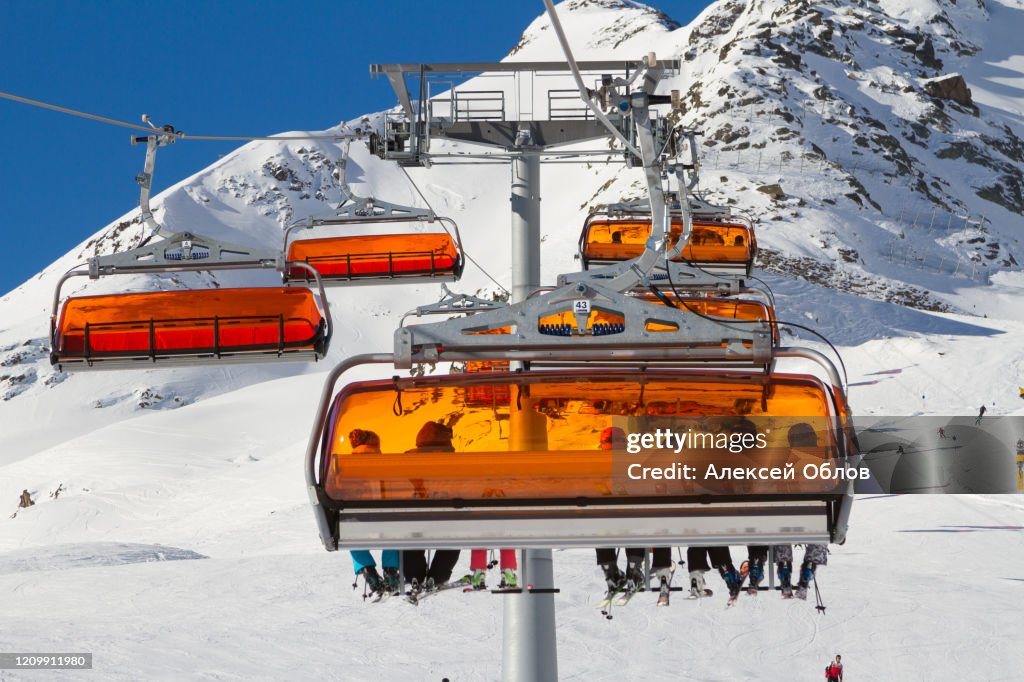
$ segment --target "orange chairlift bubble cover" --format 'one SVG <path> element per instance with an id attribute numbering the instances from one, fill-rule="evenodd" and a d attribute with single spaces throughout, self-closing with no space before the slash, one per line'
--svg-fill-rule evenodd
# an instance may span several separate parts
<path id="1" fill-rule="evenodd" d="M 68 298 L 62 307 L 57 328 L 56 353 L 70 356 L 85 353 L 85 331 L 88 324 L 90 353 L 110 354 L 158 351 L 182 351 L 218 348 L 273 347 L 304 348 L 313 346 L 320 339 L 322 317 L 311 290 L 282 287 L 212 289 L 118 294 Z M 219 339 L 214 338 L 215 318 Z M 151 348 L 151 321 L 154 347 Z"/>
<path id="2" fill-rule="evenodd" d="M 347 502 L 406 501 L 421 499 L 560 499 L 617 495 L 679 495 L 729 491 L 728 486 L 708 489 L 705 482 L 632 482 L 622 480 L 623 466 L 634 462 L 679 460 L 675 452 L 648 452 L 634 457 L 623 450 L 601 450 L 602 433 L 615 426 L 629 433 L 651 432 L 658 428 L 723 432 L 733 424 L 751 417 L 768 436 L 768 448 L 735 454 L 720 450 L 687 450 L 685 460 L 695 465 L 717 462 L 735 466 L 783 466 L 788 461 L 824 461 L 836 453 L 830 393 L 815 377 L 790 375 L 771 378 L 767 384 L 738 382 L 727 378 L 647 376 L 643 384 L 612 369 L 571 375 L 547 372 L 524 379 L 524 375 L 505 373 L 484 376 L 451 375 L 429 385 L 402 389 L 400 399 L 391 381 L 367 382 L 350 385 L 336 399 L 330 414 L 324 457 L 324 488 L 330 498 Z M 511 391 L 511 400 L 506 405 L 477 405 L 466 398 L 467 383 Z M 354 429 L 371 430 L 380 436 L 382 453 L 354 452 L 347 438 Z M 818 442 L 799 451 L 789 448 L 786 431 L 798 423 L 810 423 Z M 525 420 L 536 425 L 529 442 L 515 442 L 514 423 Z M 429 421 L 450 425 L 451 439 L 430 437 Z M 787 482 L 785 491 L 820 492 L 822 484 L 832 491 L 836 482 L 819 483 L 815 490 L 801 489 L 798 482 Z M 776 483 L 764 483 L 760 492 L 783 493 Z"/>
<path id="3" fill-rule="evenodd" d="M 752 261 L 755 245 L 753 231 L 743 224 L 695 222 L 690 240 L 682 252 L 683 259 L 699 262 L 745 263 Z M 587 231 L 584 252 L 584 258 L 602 260 L 624 260 L 637 257 L 642 254 L 645 242 L 651 235 L 651 223 L 642 221 L 623 221 L 605 220 L 591 222 Z M 681 234 L 683 224 L 673 221 L 670 233 L 670 244 L 674 246 Z"/>
<path id="4" fill-rule="evenodd" d="M 306 262 L 315 268 L 323 278 L 401 274 L 434 274 L 455 271 L 459 261 L 458 251 L 452 236 L 446 233 L 407 233 L 370 236 L 347 236 L 296 240 L 289 245 L 287 260 L 291 262 Z M 304 278 L 310 274 L 302 268 L 290 268 L 289 277 Z"/>

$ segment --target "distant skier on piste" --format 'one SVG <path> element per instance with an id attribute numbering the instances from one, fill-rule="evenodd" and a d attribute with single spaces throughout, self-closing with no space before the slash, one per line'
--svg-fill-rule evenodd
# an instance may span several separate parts
<path id="1" fill-rule="evenodd" d="M 838 653 L 834 659 L 826 668 L 826 678 L 827 682 L 842 682 L 843 678 L 843 666 L 841 661 L 841 657 Z"/>
<path id="2" fill-rule="evenodd" d="M 978 417 L 976 419 L 975 425 L 980 425 L 982 419 L 986 411 L 986 408 L 983 404 L 980 408 Z"/>

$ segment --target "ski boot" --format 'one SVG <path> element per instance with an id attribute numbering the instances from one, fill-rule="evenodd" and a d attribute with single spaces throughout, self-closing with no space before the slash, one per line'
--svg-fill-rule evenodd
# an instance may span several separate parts
<path id="1" fill-rule="evenodd" d="M 369 596 L 374 602 L 379 601 L 385 593 L 385 583 L 374 566 L 365 566 L 360 572 L 364 579 L 365 583 L 364 599 Z"/>
<path id="2" fill-rule="evenodd" d="M 807 592 L 809 584 L 814 578 L 815 565 L 813 561 L 805 561 L 801 566 L 799 579 L 796 590 L 796 594 L 797 598 L 805 600 L 807 597 Z"/>
<path id="3" fill-rule="evenodd" d="M 704 577 L 704 572 L 699 570 L 692 570 L 689 572 L 690 582 L 690 599 L 697 599 L 705 596 L 707 590 L 706 589 Z"/>
<path id="4" fill-rule="evenodd" d="M 755 596 L 758 594 L 759 586 L 764 577 L 763 561 L 757 559 L 749 564 L 749 580 L 748 593 Z"/>
<path id="5" fill-rule="evenodd" d="M 782 599 L 791 599 L 793 596 L 793 587 L 791 582 L 792 572 L 792 567 L 791 562 L 787 561 L 778 562 L 778 569 L 777 573 L 780 583 Z"/>
<path id="6" fill-rule="evenodd" d="M 604 596 L 598 605 L 602 613 L 606 618 L 611 619 L 610 607 L 616 595 L 624 591 L 626 584 L 626 578 L 620 571 L 615 563 L 608 563 L 601 565 L 606 581 L 606 591 Z"/>
<path id="7" fill-rule="evenodd" d="M 602 564 L 602 567 L 607 587 L 611 591 L 619 591 L 625 587 L 626 578 L 614 563 Z"/>
<path id="8" fill-rule="evenodd" d="M 518 581 L 515 569 L 507 568 L 502 570 L 501 575 L 501 580 L 499 586 L 502 589 L 514 589 L 518 587 Z"/>
<path id="9" fill-rule="evenodd" d="M 658 606 L 668 606 L 670 602 L 671 581 L 673 575 L 674 567 L 659 568 L 654 572 L 659 581 L 659 595 L 657 603 Z"/>
<path id="10" fill-rule="evenodd" d="M 486 581 L 486 571 L 481 569 L 476 569 L 471 578 L 471 586 L 473 590 L 487 590 Z"/>
<path id="11" fill-rule="evenodd" d="M 611 601 L 614 595 L 625 590 L 626 586 L 626 578 L 614 563 L 602 564 L 602 567 L 606 582 L 606 592 L 605 599 L 602 603 Z"/>
<path id="12" fill-rule="evenodd" d="M 392 568 L 384 568 L 383 572 L 384 588 L 387 593 L 391 595 L 395 595 L 399 594 L 401 587 L 399 583 L 399 572 L 397 568 Z"/>
<path id="13" fill-rule="evenodd" d="M 646 588 L 643 564 L 640 562 L 630 562 L 627 564 L 626 577 L 626 592 L 634 592 L 642 590 Z"/>
<path id="14" fill-rule="evenodd" d="M 719 567 L 719 571 L 729 590 L 729 595 L 728 606 L 732 606 L 735 603 L 740 591 L 742 582 L 739 573 L 733 565 L 730 563 Z"/>
<path id="15" fill-rule="evenodd" d="M 406 601 L 414 605 L 417 605 L 419 599 L 423 592 L 420 584 L 417 578 L 412 578 L 409 582 L 410 589 L 406 594 Z"/>

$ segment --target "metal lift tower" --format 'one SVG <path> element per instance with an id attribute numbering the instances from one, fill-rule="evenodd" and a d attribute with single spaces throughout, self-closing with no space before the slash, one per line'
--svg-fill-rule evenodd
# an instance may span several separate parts
<path id="1" fill-rule="evenodd" d="M 679 73 L 679 61 L 658 61 L 651 56 L 642 61 L 455 63 L 371 65 L 371 75 L 387 77 L 399 100 L 400 111 L 386 116 L 382 133 L 371 135 L 369 143 L 372 153 L 402 165 L 429 167 L 434 164 L 508 161 L 511 166 L 511 248 L 512 270 L 511 303 L 519 303 L 540 286 L 541 160 L 568 162 L 604 161 L 649 166 L 655 148 L 637 130 L 638 122 L 657 138 L 668 139 L 659 121 L 653 120 L 648 104 L 671 102 L 671 96 L 653 94 L 662 75 Z M 538 682 L 558 679 L 553 593 L 525 593 L 505 596 L 503 678 L 506 682 Z M 551 549 L 522 550 L 522 584 L 541 589 L 554 588 Z M 526 414 L 513 416 L 512 437 L 529 440 L 531 419 Z M 582 89 L 574 84 L 572 72 L 588 83 L 585 90 L 613 113 L 607 114 L 581 99 Z M 652 215 L 664 214 L 664 200 L 652 196 Z M 466 153 L 465 145 L 479 146 L 480 152 Z M 610 137 L 620 142 L 617 149 L 607 144 Z M 463 143 L 456 152 L 447 141 Z"/>

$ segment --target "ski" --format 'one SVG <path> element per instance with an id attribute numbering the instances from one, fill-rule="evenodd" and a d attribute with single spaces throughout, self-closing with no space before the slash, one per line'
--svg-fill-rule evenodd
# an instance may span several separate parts
<path id="1" fill-rule="evenodd" d="M 609 589 L 606 593 L 604 598 L 597 604 L 597 608 L 602 609 L 602 612 L 609 607 L 617 594 L 622 591 L 618 589 Z"/>
<path id="2" fill-rule="evenodd" d="M 686 599 L 692 600 L 696 600 L 700 598 L 704 598 L 713 596 L 713 591 L 708 588 L 703 589 L 703 594 L 698 595 L 691 590 L 688 595 Z"/>
<path id="3" fill-rule="evenodd" d="M 445 583 L 437 586 L 430 590 L 424 590 L 415 588 L 405 593 L 405 600 L 414 605 L 417 605 L 429 596 L 445 591 L 458 588 L 464 588 L 470 585 L 469 575 L 458 580 Z"/>
<path id="4" fill-rule="evenodd" d="M 657 606 L 670 606 L 670 598 L 671 588 L 667 582 L 663 582 L 659 590 L 659 594 L 657 602 Z"/>
<path id="5" fill-rule="evenodd" d="M 623 591 L 615 601 L 615 605 L 619 607 L 627 605 L 633 597 L 637 594 L 638 590 L 634 589 L 628 589 Z"/>
<path id="6" fill-rule="evenodd" d="M 729 597 L 726 606 L 727 609 L 732 607 L 736 604 L 741 590 L 737 584 L 732 584 L 729 589 Z"/>

